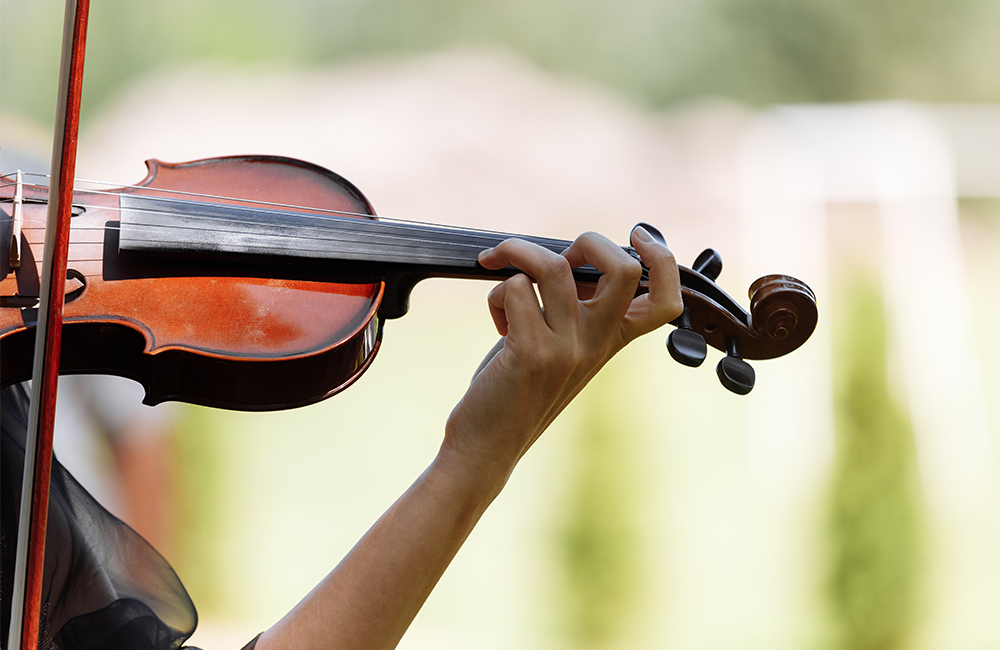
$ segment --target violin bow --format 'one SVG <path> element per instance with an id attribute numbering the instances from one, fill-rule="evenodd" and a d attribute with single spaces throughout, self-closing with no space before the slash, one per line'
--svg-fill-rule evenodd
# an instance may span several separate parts
<path id="1" fill-rule="evenodd" d="M 14 572 L 8 645 L 9 650 L 35 650 L 38 646 L 45 545 L 51 472 L 53 432 L 60 358 L 62 325 L 73 188 L 75 171 L 89 0 L 66 0 L 57 107 L 50 178 L 50 200 L 48 206 L 42 268 L 31 393 Z"/>

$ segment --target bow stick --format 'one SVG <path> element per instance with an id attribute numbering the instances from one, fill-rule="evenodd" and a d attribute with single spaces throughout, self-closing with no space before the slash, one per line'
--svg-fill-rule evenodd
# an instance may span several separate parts
<path id="1" fill-rule="evenodd" d="M 89 0 L 66 0 L 56 119 L 51 166 L 51 182 L 42 267 L 39 311 L 37 320 L 32 388 L 26 443 L 8 644 L 10 650 L 33 650 L 38 647 L 46 530 L 50 487 L 53 431 L 61 346 L 61 338 L 74 174 L 75 168 Z"/>

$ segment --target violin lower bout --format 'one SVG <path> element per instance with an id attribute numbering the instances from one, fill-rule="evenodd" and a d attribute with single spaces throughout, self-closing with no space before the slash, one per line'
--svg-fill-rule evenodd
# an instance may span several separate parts
<path id="1" fill-rule="evenodd" d="M 60 374 L 110 374 L 129 378 L 143 384 L 146 394 L 144 402 L 151 405 L 166 401 L 180 401 L 236 410 L 261 411 L 298 407 L 322 400 L 348 387 L 367 369 L 381 345 L 382 321 L 375 315 L 362 327 L 354 328 L 347 336 L 302 354 L 287 356 L 254 354 L 255 358 L 173 346 L 152 350 L 144 328 L 135 324 L 87 317 L 69 317 L 64 321 Z M 3 386 L 30 379 L 34 350 L 35 326 L 8 331 L 0 339 L 0 374 Z"/>

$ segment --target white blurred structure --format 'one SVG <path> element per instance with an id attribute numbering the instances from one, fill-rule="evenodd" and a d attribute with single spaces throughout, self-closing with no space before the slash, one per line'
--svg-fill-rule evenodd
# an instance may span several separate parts
<path id="1" fill-rule="evenodd" d="M 739 147 L 744 257 L 754 267 L 762 259 L 809 278 L 819 297 L 830 296 L 828 276 L 831 204 L 846 203 L 875 205 L 874 241 L 860 253 L 881 277 L 888 315 L 891 367 L 914 426 L 922 486 L 930 508 L 933 546 L 931 611 L 925 636 L 951 647 L 977 625 L 971 612 L 987 593 L 997 599 L 997 562 L 980 548 L 973 561 L 969 539 L 998 539 L 996 442 L 989 428 L 986 395 L 978 361 L 984 350 L 976 340 L 959 220 L 959 197 L 1000 197 L 1000 110 L 986 107 L 937 109 L 902 103 L 864 105 L 778 107 L 762 113 Z M 803 427 L 798 424 L 812 418 L 832 425 L 829 328 L 820 328 L 809 347 L 783 363 L 782 374 L 761 385 L 748 422 L 754 472 L 780 494 L 795 495 L 815 484 L 807 478 L 824 475 L 830 450 L 830 426 Z M 821 302 L 821 315 L 836 319 L 837 309 Z"/>
<path id="2" fill-rule="evenodd" d="M 939 516 L 947 517 L 972 507 L 993 490 L 995 453 L 988 429 L 983 387 L 979 375 L 959 229 L 955 168 L 948 143 L 928 111 L 905 103 L 832 107 L 789 107 L 773 109 L 762 116 L 741 147 L 741 170 L 745 253 L 790 269 L 800 268 L 817 286 L 826 276 L 825 205 L 837 202 L 877 204 L 880 230 L 878 254 L 902 378 L 917 434 L 919 459 L 925 488 Z M 804 413 L 831 413 L 823 397 L 799 402 Z M 829 386 L 809 382 L 811 391 L 830 396 Z M 981 174 L 973 182 L 980 193 L 991 190 Z M 782 449 L 787 453 L 790 439 L 782 439 Z"/>

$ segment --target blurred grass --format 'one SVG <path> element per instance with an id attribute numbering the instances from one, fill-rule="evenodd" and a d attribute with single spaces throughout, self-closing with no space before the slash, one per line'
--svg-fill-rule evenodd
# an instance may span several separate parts
<path id="1" fill-rule="evenodd" d="M 920 610 L 923 567 L 924 531 L 912 426 L 891 392 L 886 365 L 887 352 L 886 325 L 880 294 L 870 279 L 849 283 L 844 331 L 839 340 L 835 363 L 837 382 L 835 397 L 836 457 L 832 478 L 828 522 L 828 596 L 836 633 L 836 647 L 845 650 L 901 650 L 910 646 Z"/>
<path id="2" fill-rule="evenodd" d="M 103 0 L 92 5 L 83 121 L 134 80 L 152 71 L 206 60 L 312 66 L 380 55 L 405 55 L 459 46 L 482 45 L 510 48 L 551 71 L 597 80 L 649 106 L 660 107 L 704 96 L 724 97 L 752 104 L 905 98 L 921 101 L 1000 101 L 1000 43 L 991 30 L 1000 17 L 1000 4 L 992 0 L 649 0 L 550 0 L 544 3 L 513 0 L 464 3 L 453 0 L 288 0 L 280 4 L 253 0 L 176 1 L 167 3 Z M 62 2 L 1 0 L 0 11 L 0 110 L 31 117 L 48 125 L 53 112 Z"/>

